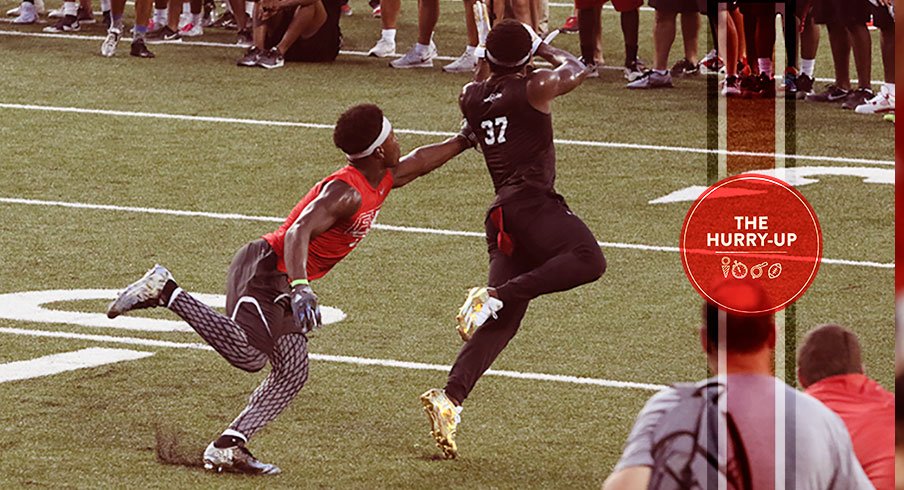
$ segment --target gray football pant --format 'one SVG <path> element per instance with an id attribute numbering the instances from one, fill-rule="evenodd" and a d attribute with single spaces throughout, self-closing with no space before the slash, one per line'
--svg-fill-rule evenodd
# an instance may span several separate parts
<path id="1" fill-rule="evenodd" d="M 247 406 L 230 425 L 229 429 L 239 432 L 248 439 L 280 414 L 301 390 L 308 378 L 308 363 L 307 340 L 302 334 L 289 333 L 276 338 L 270 359 L 271 372 L 251 395 Z M 250 345 L 243 329 L 228 317 L 217 312 L 185 292 L 180 290 L 170 303 L 169 308 L 183 319 L 209 344 L 232 365 L 245 371 L 256 372 L 263 368 L 269 359 L 266 355 Z"/>

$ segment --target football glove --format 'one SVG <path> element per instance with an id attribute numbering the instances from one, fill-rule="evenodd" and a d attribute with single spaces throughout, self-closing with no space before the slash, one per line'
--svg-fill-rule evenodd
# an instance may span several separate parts
<path id="1" fill-rule="evenodd" d="M 317 299 L 310 286 L 306 284 L 300 284 L 292 288 L 291 300 L 291 304 L 294 321 L 304 335 L 316 328 L 321 327 L 321 314 Z"/>
<path id="2" fill-rule="evenodd" d="M 480 147 L 477 135 L 470 126 L 465 118 L 462 118 L 459 135 L 466 140 L 471 147 L 480 151 Z"/>

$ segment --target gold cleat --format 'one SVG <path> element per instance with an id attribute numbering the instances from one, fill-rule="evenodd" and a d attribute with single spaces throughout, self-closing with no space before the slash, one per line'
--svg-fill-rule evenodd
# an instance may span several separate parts
<path id="1" fill-rule="evenodd" d="M 490 296 L 486 287 L 475 287 L 470 289 L 468 296 L 456 317 L 457 325 L 457 330 L 462 340 L 466 342 L 470 340 L 477 328 L 481 326 L 491 317 L 496 318 L 496 312 L 503 308 L 503 302 Z"/>
<path id="2" fill-rule="evenodd" d="M 454 440 L 457 428 L 460 422 L 461 407 L 453 404 L 443 390 L 437 389 L 431 389 L 420 396 L 425 411 L 431 423 L 431 434 L 446 459 L 454 459 L 457 455 L 457 446 Z"/>

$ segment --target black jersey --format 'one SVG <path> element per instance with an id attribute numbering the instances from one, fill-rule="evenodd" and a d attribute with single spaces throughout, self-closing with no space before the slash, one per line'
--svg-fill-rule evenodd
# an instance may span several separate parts
<path id="1" fill-rule="evenodd" d="M 540 195 L 554 195 L 555 161 L 551 115 L 540 112 L 530 105 L 527 95 L 528 76 L 515 74 L 469 84 L 462 95 L 461 108 L 468 123 L 477 135 L 495 188 L 496 196 L 493 205 L 500 205 L 507 201 Z"/>

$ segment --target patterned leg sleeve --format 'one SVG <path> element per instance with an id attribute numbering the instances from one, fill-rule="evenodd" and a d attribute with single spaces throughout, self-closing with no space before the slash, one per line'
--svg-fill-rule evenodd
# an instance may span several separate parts
<path id="1" fill-rule="evenodd" d="M 239 432 L 249 439 L 254 434 L 279 415 L 289 404 L 304 386 L 308 376 L 308 363 L 307 340 L 303 335 L 296 333 L 288 333 L 277 338 L 271 361 L 272 370 L 251 396 L 247 406 L 232 423 L 229 428 Z"/>
<path id="2" fill-rule="evenodd" d="M 179 290 L 170 302 L 169 309 L 177 314 L 183 319 L 209 344 L 232 365 L 246 371 L 257 371 L 263 368 L 268 360 L 266 355 L 250 345 L 243 329 L 235 322 L 194 298 L 186 292 Z"/>

